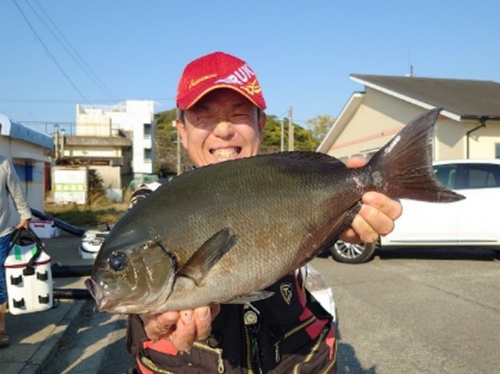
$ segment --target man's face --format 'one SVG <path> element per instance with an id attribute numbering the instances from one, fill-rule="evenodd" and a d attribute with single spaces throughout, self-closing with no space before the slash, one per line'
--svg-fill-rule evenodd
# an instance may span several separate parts
<path id="1" fill-rule="evenodd" d="M 187 151 L 193 164 L 198 167 L 223 161 L 257 155 L 263 135 L 263 129 L 266 118 L 265 114 L 258 115 L 258 108 L 243 96 L 231 89 L 217 89 L 207 94 L 192 107 L 184 112 L 184 125 L 177 119 L 177 124 L 182 140 L 182 144 Z"/>

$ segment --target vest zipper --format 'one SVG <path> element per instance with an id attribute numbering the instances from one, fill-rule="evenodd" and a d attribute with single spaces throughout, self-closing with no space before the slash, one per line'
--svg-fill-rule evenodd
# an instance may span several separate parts
<path id="1" fill-rule="evenodd" d="M 213 348 L 205 344 L 200 343 L 195 341 L 193 345 L 200 349 L 206 350 L 217 354 L 218 358 L 218 372 L 222 374 L 223 373 L 225 372 L 225 368 L 223 359 L 222 354 L 222 349 L 220 348 Z"/>
<path id="2" fill-rule="evenodd" d="M 140 359 L 141 363 L 148 369 L 157 373 L 168 374 L 174 374 L 173 372 L 161 369 L 156 366 L 149 358 L 142 356 Z"/>
<path id="3" fill-rule="evenodd" d="M 274 342 L 275 350 L 275 359 L 276 363 L 279 363 L 281 359 L 280 346 L 279 346 L 282 341 L 287 338 L 299 331 L 307 327 L 316 321 L 316 317 L 313 315 L 299 325 L 287 332 L 275 343 Z"/>
<path id="4" fill-rule="evenodd" d="M 309 362 L 313 357 L 313 356 L 317 351 L 320 345 L 323 341 L 325 337 L 330 329 L 330 326 L 326 325 L 323 329 L 320 334 L 318 340 L 309 353 L 303 361 L 303 362 L 298 364 L 294 366 L 294 369 L 293 374 L 299 374 L 300 366 L 304 363 Z M 332 363 L 327 370 L 329 370 L 333 364 L 336 360 L 335 356 L 332 362 Z"/>
<path id="5" fill-rule="evenodd" d="M 250 304 L 246 304 L 243 308 L 243 318 L 246 341 L 246 352 L 248 368 L 248 373 L 251 374 L 257 373 L 261 374 L 262 372 L 260 357 L 259 339 L 258 341 L 260 330 L 260 311 Z"/>
<path id="6" fill-rule="evenodd" d="M 246 344 L 246 355 L 248 370 L 248 374 L 254 374 L 252 361 L 251 342 L 250 334 L 248 330 L 248 328 L 245 324 L 244 328 L 245 332 Z"/>

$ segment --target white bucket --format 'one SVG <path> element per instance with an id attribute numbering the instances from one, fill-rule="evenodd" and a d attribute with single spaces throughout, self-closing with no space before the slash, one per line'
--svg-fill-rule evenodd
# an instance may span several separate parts
<path id="1" fill-rule="evenodd" d="M 40 247 L 44 244 L 31 232 L 30 234 L 15 241 L 4 264 L 6 277 L 9 308 L 10 313 L 14 315 L 29 313 L 46 310 L 52 308 L 53 304 L 53 282 L 51 268 L 51 257 Z M 39 253 L 35 261 L 31 259 Z M 35 236 L 33 239 L 29 236 Z"/>

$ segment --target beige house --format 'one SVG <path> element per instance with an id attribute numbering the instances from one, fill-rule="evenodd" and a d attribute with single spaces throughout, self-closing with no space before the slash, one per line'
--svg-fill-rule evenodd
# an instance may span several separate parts
<path id="1" fill-rule="evenodd" d="M 370 157 L 393 137 L 408 122 L 429 109 L 443 108 L 435 130 L 433 149 L 434 160 L 481 158 L 500 158 L 500 84 L 492 81 L 483 81 L 366 75 L 353 74 L 350 78 L 364 86 L 364 91 L 353 94 L 319 147 L 317 151 L 329 154 L 344 161 L 352 155 L 361 154 Z"/>

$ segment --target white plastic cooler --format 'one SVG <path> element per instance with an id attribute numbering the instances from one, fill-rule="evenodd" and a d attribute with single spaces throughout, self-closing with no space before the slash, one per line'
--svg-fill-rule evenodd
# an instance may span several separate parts
<path id="1" fill-rule="evenodd" d="M 93 230 L 89 230 L 84 233 L 79 249 L 79 254 L 82 259 L 95 259 L 101 247 L 104 240 L 109 233 L 109 231 Z"/>
<path id="2" fill-rule="evenodd" d="M 55 225 L 54 221 L 50 220 L 32 219 L 30 222 L 30 227 L 36 235 L 40 238 L 50 238 L 57 237 L 61 234 L 59 228 Z"/>
<path id="3" fill-rule="evenodd" d="M 6 277 L 9 308 L 10 313 L 14 315 L 34 312 L 46 310 L 52 308 L 53 304 L 53 284 L 51 268 L 51 259 L 49 255 L 42 250 L 36 242 L 22 242 L 14 243 L 4 264 Z M 30 266 L 30 260 L 37 254 L 37 249 L 41 251 L 39 255 L 34 262 Z"/>

